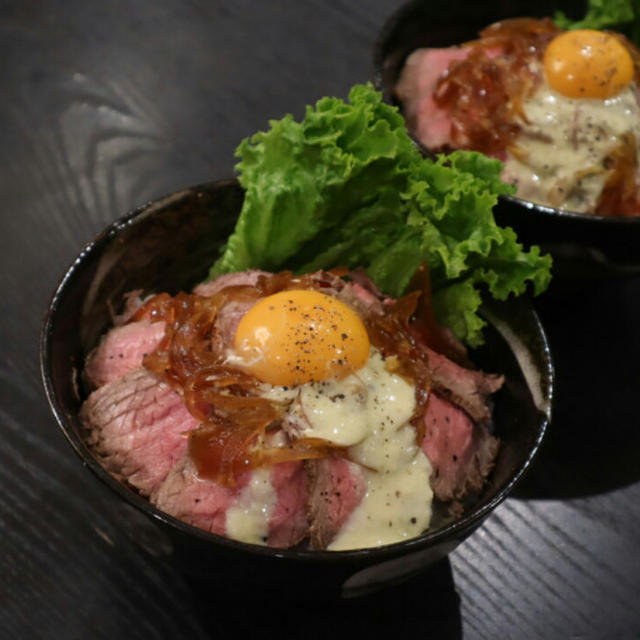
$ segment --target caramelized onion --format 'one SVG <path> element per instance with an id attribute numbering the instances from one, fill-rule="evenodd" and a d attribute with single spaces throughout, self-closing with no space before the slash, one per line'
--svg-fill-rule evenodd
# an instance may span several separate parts
<path id="1" fill-rule="evenodd" d="M 489 26 L 480 33 L 481 38 L 465 44 L 473 49 L 466 59 L 452 62 L 447 73 L 439 79 L 434 96 L 436 104 L 447 111 L 452 123 L 452 141 L 457 148 L 469 148 L 504 159 L 507 148 L 518 135 L 520 128 L 513 120 L 516 115 L 526 121 L 523 109 L 523 100 L 532 95 L 539 83 L 539 77 L 528 68 L 531 59 L 540 59 L 545 47 L 561 30 L 549 19 L 518 18 L 499 22 Z"/>

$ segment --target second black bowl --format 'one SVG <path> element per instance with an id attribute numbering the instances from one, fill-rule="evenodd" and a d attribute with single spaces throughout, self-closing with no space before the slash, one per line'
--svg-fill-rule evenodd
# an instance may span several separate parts
<path id="1" fill-rule="evenodd" d="M 536 243 L 554 256 L 554 274 L 563 276 L 594 277 L 632 275 L 640 272 L 640 217 L 600 216 L 572 212 L 541 205 L 513 196 L 501 196 L 494 210 L 495 217 L 500 225 L 513 227 L 526 247 Z M 512 17 L 539 17 L 552 16 L 558 9 L 575 18 L 584 15 L 586 7 L 585 1 L 542 1 L 533 3 L 522 0 L 494 2 L 489 5 L 471 0 L 460 0 L 453 4 L 427 2 L 423 1 L 409 2 L 391 15 L 381 30 L 376 42 L 374 52 L 375 82 L 377 88 L 382 91 L 387 101 L 401 107 L 393 92 L 406 59 L 413 51 L 421 47 L 434 48 L 453 46 L 476 38 L 479 31 L 493 22 Z M 415 139 L 417 145 L 426 154 L 430 153 Z"/>

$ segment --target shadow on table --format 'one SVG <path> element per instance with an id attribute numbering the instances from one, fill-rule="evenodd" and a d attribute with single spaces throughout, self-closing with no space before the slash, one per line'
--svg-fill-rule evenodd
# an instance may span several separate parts
<path id="1" fill-rule="evenodd" d="M 640 413 L 638 403 L 640 396 L 640 277 L 614 280 L 574 281 L 557 281 L 536 304 L 542 322 L 548 335 L 555 364 L 556 378 L 553 417 L 545 442 L 533 467 L 514 495 L 523 498 L 564 498 L 594 495 L 625 486 L 640 480 L 640 467 L 637 453 L 640 449 Z"/>
<path id="2" fill-rule="evenodd" d="M 422 634 L 445 640 L 463 638 L 458 595 L 455 589 L 450 562 L 445 558 L 420 575 L 404 583 L 365 597 L 331 602 L 294 599 L 271 599 L 267 593 L 222 596 L 213 592 L 209 585 L 187 578 L 200 624 L 212 637 L 227 636 L 231 631 L 235 637 L 250 637 L 257 632 L 263 637 L 319 639 L 360 638 L 374 638 L 386 632 L 397 636 L 418 631 Z"/>

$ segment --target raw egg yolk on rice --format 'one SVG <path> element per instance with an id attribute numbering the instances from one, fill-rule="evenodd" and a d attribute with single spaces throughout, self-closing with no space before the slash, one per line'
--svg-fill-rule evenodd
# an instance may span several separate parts
<path id="1" fill-rule="evenodd" d="M 286 290 L 266 297 L 257 302 L 243 317 L 236 332 L 234 343 L 236 353 L 243 359 L 248 370 L 259 380 L 273 385 L 291 386 L 333 378 L 341 379 L 364 366 L 369 358 L 370 348 L 369 337 L 362 321 L 354 311 L 337 299 L 313 290 Z"/>
<path id="2" fill-rule="evenodd" d="M 552 89 L 570 98 L 587 98 L 606 99 L 617 95 L 633 81 L 634 67 L 630 53 L 618 38 L 608 33 L 587 29 L 564 32 L 553 39 L 546 49 L 543 60 L 545 76 Z"/>

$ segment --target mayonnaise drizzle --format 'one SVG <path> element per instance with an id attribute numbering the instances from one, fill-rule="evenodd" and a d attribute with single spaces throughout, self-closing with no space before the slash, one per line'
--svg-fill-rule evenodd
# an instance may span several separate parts
<path id="1" fill-rule="evenodd" d="M 300 393 L 300 406 L 309 426 L 301 434 L 310 437 L 320 437 L 349 447 L 348 454 L 349 459 L 365 467 L 366 493 L 330 546 L 329 550 L 343 550 L 378 546 L 417 536 L 430 525 L 432 494 L 430 486 L 431 465 L 416 443 L 415 430 L 409 423 L 416 406 L 414 387 L 399 376 L 389 372 L 379 351 L 374 348 L 365 367 L 341 381 L 333 381 L 305 387 Z"/>
<path id="2" fill-rule="evenodd" d="M 329 546 L 329 550 L 344 550 L 379 546 L 396 542 L 415 537 L 428 528 L 431 516 L 432 491 L 429 482 L 432 467 L 423 452 L 419 449 L 408 464 L 401 466 L 396 470 L 379 472 L 365 471 L 367 482 L 367 490 L 362 500 Z"/>
<path id="3" fill-rule="evenodd" d="M 608 177 L 607 158 L 611 152 L 622 144 L 629 135 L 633 135 L 636 143 L 636 157 L 640 167 L 640 109 L 635 87 L 629 86 L 616 96 L 608 99 L 575 99 L 566 97 L 543 85 L 523 106 L 527 121 L 521 123 L 522 130 L 515 142 L 514 149 L 509 150 L 502 175 L 505 181 L 517 184 L 518 196 L 541 204 L 559 207 L 578 212 L 592 212 L 596 207 L 604 185 Z"/>
<path id="4" fill-rule="evenodd" d="M 250 482 L 243 489 L 233 505 L 226 512 L 226 532 L 228 537 L 244 542 L 262 545 L 266 545 L 268 540 L 270 517 L 277 503 L 277 493 L 271 484 L 271 470 L 267 468 L 258 468 L 253 471 Z"/>
<path id="5" fill-rule="evenodd" d="M 366 493 L 328 549 L 334 550 L 355 549 L 389 544 L 417 536 L 428 528 L 431 516 L 432 491 L 430 485 L 431 465 L 416 443 L 416 432 L 410 422 L 416 407 L 414 387 L 403 378 L 387 370 L 385 360 L 376 348 L 372 348 L 366 365 L 356 372 L 340 380 L 332 379 L 291 388 L 265 386 L 264 396 L 289 404 L 287 420 L 296 437 L 320 438 L 348 448 L 348 459 L 363 466 L 366 482 Z M 251 501 L 263 506 L 269 512 L 269 492 L 258 485 L 243 494 L 227 521 L 244 537 L 238 539 L 255 541 L 265 534 L 258 531 L 261 522 L 258 507 L 252 510 Z"/>

